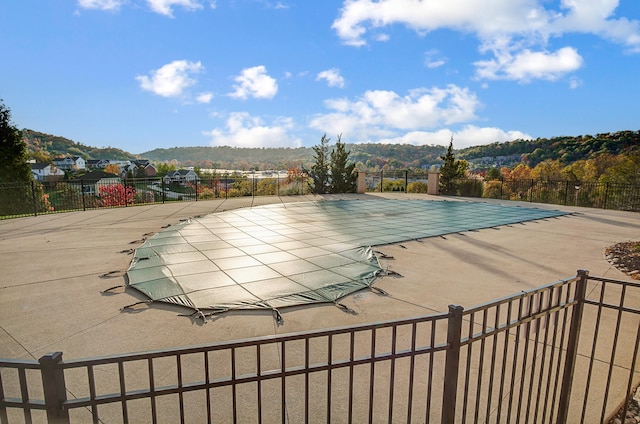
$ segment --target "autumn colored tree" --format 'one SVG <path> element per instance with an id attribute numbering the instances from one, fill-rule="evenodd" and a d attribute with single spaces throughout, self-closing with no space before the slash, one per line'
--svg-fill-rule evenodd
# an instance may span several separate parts
<path id="1" fill-rule="evenodd" d="M 538 180 L 551 181 L 557 181 L 562 179 L 562 169 L 563 167 L 559 160 L 544 160 L 536 165 L 531 172 L 531 178 Z"/>
<path id="2" fill-rule="evenodd" d="M 104 168 L 104 172 L 105 172 L 109 174 L 120 175 L 120 167 L 116 164 L 109 164 Z"/>
<path id="3" fill-rule="evenodd" d="M 518 180 L 526 179 L 530 179 L 532 178 L 531 171 L 532 171 L 530 167 L 526 165 L 521 163 L 522 164 L 518 164 L 513 170 L 512 169 L 509 175 L 509 179 Z"/>
<path id="4" fill-rule="evenodd" d="M 103 185 L 99 186 L 99 191 L 100 205 L 103 207 L 109 207 L 130 205 L 134 203 L 136 191 L 134 187 L 130 186 L 125 187 L 121 184 L 111 184 L 107 185 Z"/>
<path id="5" fill-rule="evenodd" d="M 607 169 L 604 174 L 600 178 L 600 182 L 610 182 L 626 184 L 632 184 L 636 185 L 640 184 L 640 154 L 634 154 L 636 155 L 623 156 L 618 164 Z"/>

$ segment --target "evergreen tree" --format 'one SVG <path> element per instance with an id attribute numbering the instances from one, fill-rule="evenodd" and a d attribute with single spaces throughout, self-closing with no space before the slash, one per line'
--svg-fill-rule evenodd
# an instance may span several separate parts
<path id="1" fill-rule="evenodd" d="M 350 151 L 346 150 L 345 145 L 341 141 L 341 135 L 339 135 L 335 146 L 331 153 L 331 161 L 330 166 L 331 176 L 330 193 L 348 193 L 355 192 L 356 186 L 357 175 L 354 171 L 355 167 L 355 163 L 349 160 Z"/>
<path id="2" fill-rule="evenodd" d="M 30 182 L 32 178 L 31 168 L 27 162 L 27 154 L 26 145 L 22 140 L 22 133 L 11 123 L 11 113 L 0 98 L 0 183 L 15 182 Z"/>
<path id="3" fill-rule="evenodd" d="M 318 194 L 323 194 L 327 193 L 330 187 L 330 170 L 329 143 L 330 139 L 324 134 L 321 139 L 320 144 L 312 147 L 314 154 L 314 163 L 311 169 L 308 173 L 312 180 L 312 184 L 310 186 L 313 193 Z"/>
<path id="4" fill-rule="evenodd" d="M 456 160 L 453 151 L 453 137 L 452 135 L 446 155 L 440 157 L 444 162 L 443 166 L 440 169 L 440 178 L 439 183 L 440 193 L 447 195 L 456 193 L 456 180 L 464 177 L 468 166 L 467 162 L 463 160 Z"/>
<path id="5" fill-rule="evenodd" d="M 22 134 L 11 121 L 11 112 L 0 99 L 0 184 L 4 185 L 0 192 L 0 216 L 30 214 L 34 212 L 34 206 L 38 212 L 46 212 L 52 209 L 47 196 L 43 191 L 41 185 L 33 181 L 31 169 L 27 161 L 27 150 L 26 145 L 22 139 Z"/>

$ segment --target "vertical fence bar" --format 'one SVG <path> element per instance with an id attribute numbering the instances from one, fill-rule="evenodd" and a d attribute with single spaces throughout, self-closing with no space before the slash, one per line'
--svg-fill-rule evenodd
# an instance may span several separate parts
<path id="1" fill-rule="evenodd" d="M 434 354 L 432 350 L 429 355 L 429 366 L 427 380 L 427 403 L 426 407 L 425 422 L 428 422 L 431 412 L 432 389 L 433 385 Z M 431 327 L 430 348 L 433 348 L 435 345 L 436 329 L 436 319 L 431 322 Z"/>
<path id="2" fill-rule="evenodd" d="M 389 380 L 389 394 L 388 417 L 388 422 L 391 423 L 393 422 L 393 410 L 395 378 L 395 361 L 397 338 L 397 325 L 392 326 L 392 331 L 391 344 L 392 342 L 391 351 L 390 371 Z"/>
<path id="3" fill-rule="evenodd" d="M 453 424 L 455 421 L 457 389 L 460 353 L 462 320 L 463 307 L 456 305 L 449 305 L 449 312 L 447 336 L 447 347 L 445 361 L 444 388 L 441 423 L 446 424 Z"/>
<path id="4" fill-rule="evenodd" d="M 63 369 L 60 366 L 62 362 L 62 352 L 53 352 L 45 355 L 38 360 L 41 365 L 41 374 L 47 415 L 47 419 L 50 424 L 66 424 L 70 423 L 68 410 L 64 408 L 63 403 L 67 400 L 66 395 L 66 388 Z"/>
<path id="5" fill-rule="evenodd" d="M 413 397 L 414 385 L 415 365 L 416 347 L 417 329 L 417 325 L 414 321 L 411 328 L 411 351 L 409 371 L 408 391 L 407 408 L 407 422 L 412 422 L 412 413 Z"/>
<path id="6" fill-rule="evenodd" d="M 408 187 L 408 170 L 405 170 L 405 187 L 404 191 L 406 194 Z"/>
<path id="7" fill-rule="evenodd" d="M 369 400 L 368 423 L 371 424 L 373 423 L 374 416 L 373 412 L 374 406 L 374 389 L 375 375 L 375 371 L 376 343 L 376 328 L 372 328 L 370 333 L 371 333 L 370 361 L 369 388 Z"/>
<path id="8" fill-rule="evenodd" d="M 558 411 L 557 422 L 562 423 L 566 422 L 569 414 L 569 405 L 578 348 L 579 336 L 579 331 L 581 326 L 588 275 L 588 271 L 579 269 L 578 274 L 579 278 L 577 282 L 575 296 L 576 303 L 573 309 L 570 325 L 570 330 L 562 382 Z"/>
<path id="9" fill-rule="evenodd" d="M 29 400 L 28 385 L 26 375 L 26 370 L 23 368 L 19 368 L 18 371 L 20 391 L 21 393 L 21 400 L 24 405 L 28 404 Z M 32 422 L 31 410 L 28 406 L 23 409 L 23 414 L 26 424 L 31 424 Z"/>
<path id="10" fill-rule="evenodd" d="M 280 342 L 281 352 L 281 387 L 281 422 L 283 423 L 287 422 L 286 417 L 287 417 L 286 404 L 286 348 L 285 341 Z"/>
<path id="11" fill-rule="evenodd" d="M 327 343 L 327 363 L 328 367 L 327 374 L 327 423 L 331 423 L 332 399 L 332 381 L 333 347 L 333 336 L 329 333 Z M 309 371 L 305 374 L 308 375 Z"/>
<path id="12" fill-rule="evenodd" d="M 306 371 L 304 375 L 305 379 L 304 390 L 305 391 L 304 414 L 304 422 L 307 423 L 309 422 L 309 415 L 310 393 L 310 386 L 309 388 L 310 380 L 310 373 Z M 305 343 L 305 369 L 308 370 L 309 368 L 310 360 L 309 356 L 310 354 L 309 339 L 308 337 L 304 339 Z M 327 422 L 331 422 L 329 420 L 329 410 L 327 410 Z"/>
<path id="13" fill-rule="evenodd" d="M 8 423 L 8 417 L 6 408 L 4 405 L 0 404 L 0 422 L 4 423 Z M 0 371 L 0 399 L 4 399 L 5 395 L 4 392 L 4 386 L 2 380 L 2 374 Z"/>
<path id="14" fill-rule="evenodd" d="M 627 285 L 623 283 L 619 303 L 617 310 L 618 310 L 616 321 L 616 325 L 612 345 L 612 349 L 609 363 L 609 367 L 606 384 L 605 385 L 605 390 L 601 415 L 601 421 L 604 421 L 607 403 L 612 382 L 613 371 L 616 365 L 615 361 L 617 349 L 619 345 L 618 340 L 620 333 L 621 324 L 623 317 L 626 289 Z"/>
<path id="15" fill-rule="evenodd" d="M 81 189 L 82 203 L 83 211 L 86 211 L 85 192 L 84 180 L 81 179 L 80 181 L 81 185 Z"/>
<path id="16" fill-rule="evenodd" d="M 34 216 L 37 216 L 37 203 L 35 189 L 35 183 L 32 179 L 31 183 L 31 187 L 32 199 L 33 206 Z"/>
<path id="17" fill-rule="evenodd" d="M 149 382 L 150 401 L 152 421 L 153 424 L 157 424 L 157 410 L 155 392 L 155 382 L 154 373 L 153 358 L 148 358 L 147 363 Z M 207 376 L 208 378 L 208 371 Z M 206 352 L 205 355 L 206 358 Z"/>
<path id="18" fill-rule="evenodd" d="M 257 371 L 256 373 L 258 377 L 257 386 L 257 422 L 260 424 L 262 423 L 262 377 L 261 379 L 262 373 L 261 348 L 262 344 L 256 344 L 256 367 Z M 211 420 L 207 421 L 211 423 Z"/>

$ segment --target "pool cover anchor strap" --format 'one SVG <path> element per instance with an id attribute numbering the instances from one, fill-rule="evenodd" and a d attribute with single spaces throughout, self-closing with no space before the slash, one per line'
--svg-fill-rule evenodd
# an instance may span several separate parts
<path id="1" fill-rule="evenodd" d="M 154 302 L 153 300 L 143 300 L 145 301 L 141 301 L 128 305 L 127 305 L 121 308 L 121 311 L 125 311 L 126 310 L 131 309 L 135 306 L 143 304 L 147 304 L 146 305 L 150 304 Z"/>
<path id="2" fill-rule="evenodd" d="M 334 303 L 335 305 L 343 311 L 352 315 L 357 315 L 357 312 L 354 310 L 341 303 L 335 302 Z"/>
<path id="3" fill-rule="evenodd" d="M 370 290 L 378 294 L 385 296 L 389 296 L 389 293 L 384 290 L 374 286 L 370 286 Z"/>
<path id="4" fill-rule="evenodd" d="M 280 312 L 275 308 L 272 309 L 277 325 L 282 325 L 284 324 L 284 320 Z"/>
<path id="5" fill-rule="evenodd" d="M 126 286 L 124 285 L 117 285 L 112 287 L 111 287 L 104 290 L 100 291 L 100 293 L 109 293 L 116 289 L 121 288 L 126 288 Z"/>
<path id="6" fill-rule="evenodd" d="M 392 260 L 395 258 L 392 256 L 388 255 L 383 252 L 377 250 L 373 252 L 378 255 L 379 255 L 379 258 L 382 259 L 387 259 Z"/>
<path id="7" fill-rule="evenodd" d="M 113 270 L 99 275 L 99 278 L 106 278 L 121 277 L 125 275 L 127 271 L 123 270 Z M 114 275 L 116 274 L 121 274 L 119 275 Z"/>
<path id="8" fill-rule="evenodd" d="M 185 317 L 196 317 L 202 319 L 203 323 L 206 323 L 207 319 L 207 316 L 212 315 L 213 315 L 213 313 L 209 314 L 204 314 L 200 309 L 196 309 L 193 313 L 189 314 L 178 314 L 178 316 Z"/>

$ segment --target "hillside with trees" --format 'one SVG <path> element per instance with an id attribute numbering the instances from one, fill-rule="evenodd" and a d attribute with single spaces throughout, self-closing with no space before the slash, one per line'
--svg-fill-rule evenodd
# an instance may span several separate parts
<path id="1" fill-rule="evenodd" d="M 564 164 L 568 164 L 580 160 L 592 159 L 601 154 L 610 154 L 615 155 L 624 154 L 628 155 L 640 151 L 640 131 L 617 131 L 619 132 L 597 134 L 596 136 L 588 135 L 554 137 L 550 139 L 540 138 L 533 140 L 515 140 L 510 142 L 498 143 L 467 148 L 459 151 L 459 158 L 464 159 L 474 164 L 481 163 L 482 158 L 516 157 L 520 158 L 518 162 L 534 167 L 541 162 L 549 160 L 553 161 L 558 160 Z"/>
<path id="2" fill-rule="evenodd" d="M 110 159 L 115 160 L 148 159 L 157 163 L 169 163 L 179 167 L 196 167 L 210 169 L 266 170 L 277 169 L 309 168 L 313 164 L 314 152 L 312 147 L 286 148 L 240 148 L 224 146 L 216 147 L 207 146 L 160 148 L 136 155 L 114 148 L 97 148 L 78 143 L 65 138 L 24 129 L 22 133 L 29 157 L 40 162 L 47 162 L 54 158 L 67 155 L 80 156 L 86 159 Z M 577 161 L 592 159 L 604 154 L 615 155 L 629 155 L 640 153 L 640 131 L 620 131 L 593 135 L 564 136 L 531 140 L 516 140 L 454 150 L 457 159 L 468 161 L 470 170 L 506 167 L 515 168 L 519 163 L 533 168 L 542 162 L 557 161 L 565 166 Z M 344 144 L 350 152 L 350 158 L 356 165 L 357 169 L 371 172 L 401 170 L 423 170 L 441 166 L 448 147 L 431 145 L 373 144 Z"/>
<path id="3" fill-rule="evenodd" d="M 132 154 L 116 148 L 97 148 L 78 143 L 63 137 L 43 133 L 27 129 L 22 129 L 22 140 L 26 144 L 29 157 L 43 163 L 48 162 L 54 158 L 66 156 L 79 156 L 85 159 L 99 159 L 106 158 L 114 160 L 127 160 L 140 159 L 137 155 Z"/>

